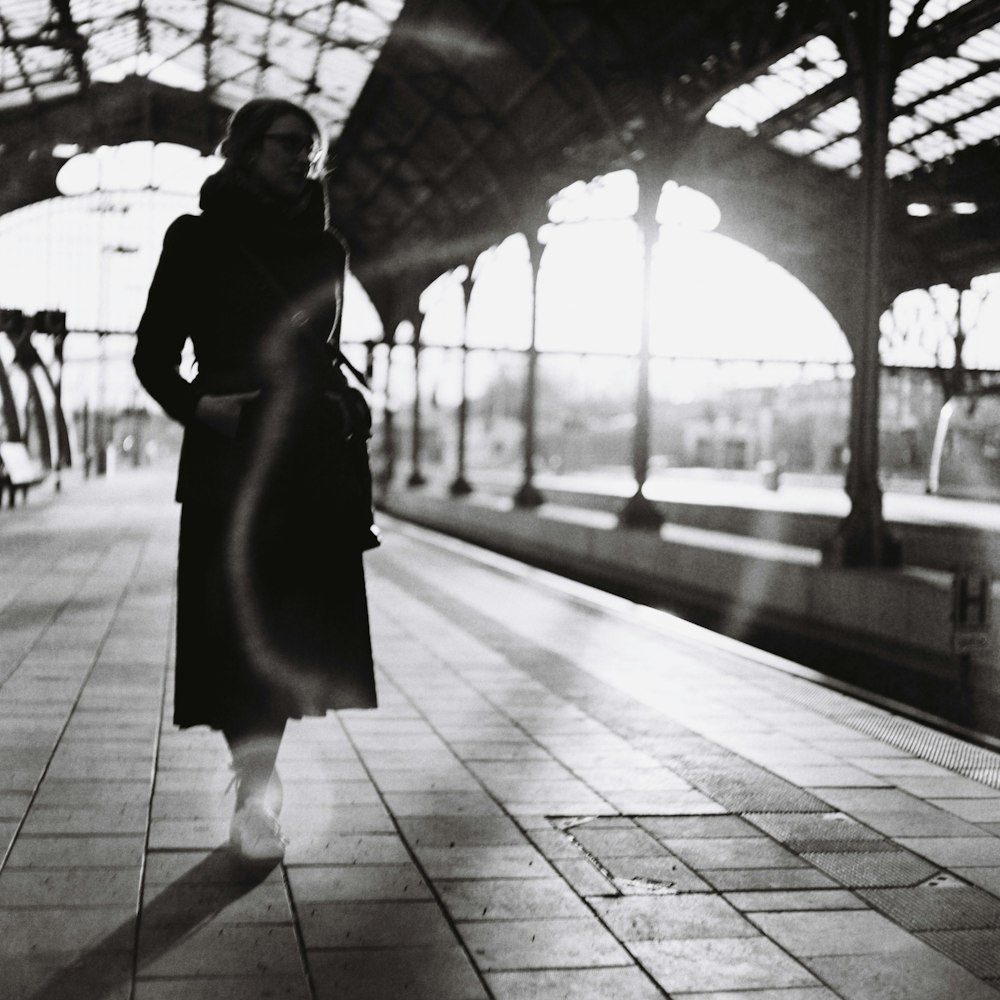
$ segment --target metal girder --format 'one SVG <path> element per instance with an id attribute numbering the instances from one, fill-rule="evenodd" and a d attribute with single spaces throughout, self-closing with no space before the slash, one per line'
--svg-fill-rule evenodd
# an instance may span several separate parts
<path id="1" fill-rule="evenodd" d="M 930 26 L 911 35 L 892 40 L 893 58 L 897 73 L 913 66 L 934 55 L 955 47 L 997 21 L 997 8 L 995 0 L 970 0 L 965 5 Z M 853 71 L 849 70 L 847 74 L 816 93 L 809 95 L 790 107 L 761 123 L 757 131 L 760 136 L 770 138 L 813 119 L 820 113 L 833 107 L 853 95 L 854 79 Z"/>

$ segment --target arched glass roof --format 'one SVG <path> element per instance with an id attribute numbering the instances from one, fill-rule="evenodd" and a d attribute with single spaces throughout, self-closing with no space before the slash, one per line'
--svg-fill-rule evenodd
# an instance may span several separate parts
<path id="1" fill-rule="evenodd" d="M 130 76 L 144 77 L 164 85 L 209 95 L 217 103 L 233 109 L 259 92 L 304 102 L 333 134 L 340 131 L 401 8 L 403 0 L 163 0 L 4 0 L 0 15 L 0 108 L 36 104 L 81 94 L 94 82 L 116 83 Z"/>
<path id="2" fill-rule="evenodd" d="M 971 0 L 892 0 L 889 31 L 895 45 L 919 33 L 934 32 L 935 48 L 931 52 L 916 46 L 899 50 L 906 53 L 896 83 L 886 170 L 889 177 L 906 176 L 973 146 L 1000 137 L 1000 7 L 985 15 Z M 824 167 L 856 172 L 862 155 L 859 137 L 860 114 L 857 97 L 847 96 L 848 63 L 833 40 L 819 34 L 770 64 L 754 77 L 722 96 L 707 113 L 708 121 L 724 127 L 737 127 L 751 135 L 763 135 L 782 151 L 807 158 Z"/>

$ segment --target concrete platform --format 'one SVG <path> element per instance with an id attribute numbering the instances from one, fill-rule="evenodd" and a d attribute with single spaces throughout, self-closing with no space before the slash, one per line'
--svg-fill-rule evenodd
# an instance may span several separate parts
<path id="1" fill-rule="evenodd" d="M 1000 990 L 1000 756 L 815 683 L 773 658 L 671 619 L 395 522 L 386 523 L 384 547 L 368 557 L 381 709 L 292 724 L 279 762 L 287 790 L 283 821 L 292 840 L 284 864 L 263 872 L 241 869 L 224 848 L 232 800 L 222 739 L 206 731 L 176 732 L 169 722 L 172 595 L 177 516 L 168 469 L 121 472 L 110 481 L 69 482 L 61 496 L 41 493 L 0 517 L 0 992 L 4 1000 L 308 1000 L 482 1000 L 640 1000 L 666 996 L 697 1000 L 985 1000 Z"/>

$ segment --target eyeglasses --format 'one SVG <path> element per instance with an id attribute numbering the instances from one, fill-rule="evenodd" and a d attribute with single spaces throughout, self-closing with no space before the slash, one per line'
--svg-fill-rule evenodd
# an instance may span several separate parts
<path id="1" fill-rule="evenodd" d="M 322 157 L 322 146 L 315 138 L 298 133 L 278 133 L 266 133 L 262 138 L 272 142 L 280 148 L 282 152 L 291 158 L 296 158 L 304 153 L 308 154 L 309 162 L 316 163 Z"/>

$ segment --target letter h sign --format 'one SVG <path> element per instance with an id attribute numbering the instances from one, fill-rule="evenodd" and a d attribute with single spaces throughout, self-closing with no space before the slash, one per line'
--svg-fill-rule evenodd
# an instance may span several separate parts
<path id="1" fill-rule="evenodd" d="M 952 641 L 953 651 L 961 655 L 983 650 L 989 647 L 989 632 L 991 620 L 992 590 L 992 579 L 987 572 L 975 570 L 959 570 L 954 576 L 952 588 L 953 603 L 952 616 Z"/>

